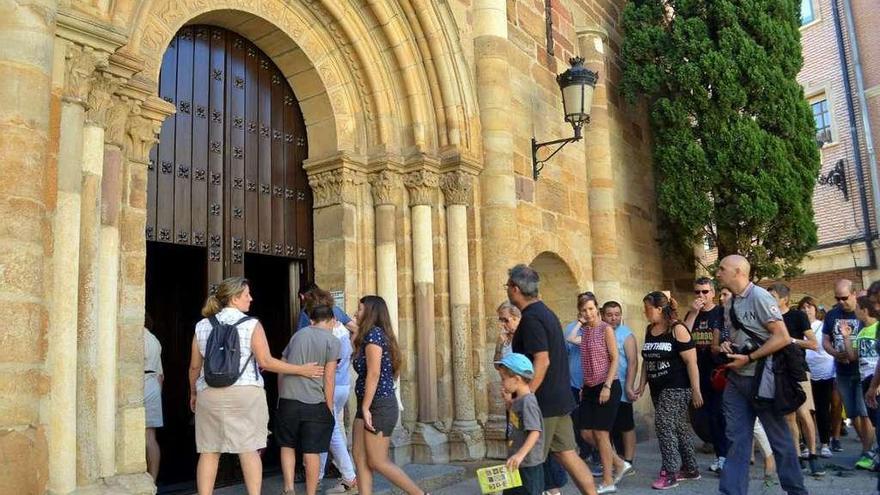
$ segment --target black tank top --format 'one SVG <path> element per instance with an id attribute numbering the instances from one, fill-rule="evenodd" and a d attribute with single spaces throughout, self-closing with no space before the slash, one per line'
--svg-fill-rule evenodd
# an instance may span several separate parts
<path id="1" fill-rule="evenodd" d="M 642 350 L 642 356 L 646 364 L 647 379 L 651 389 L 652 396 L 656 396 L 665 388 L 690 388 L 690 383 L 685 362 L 681 356 L 681 352 L 694 348 L 694 343 L 690 339 L 686 342 L 679 342 L 674 336 L 672 329 L 659 336 L 652 336 L 649 324 Z"/>

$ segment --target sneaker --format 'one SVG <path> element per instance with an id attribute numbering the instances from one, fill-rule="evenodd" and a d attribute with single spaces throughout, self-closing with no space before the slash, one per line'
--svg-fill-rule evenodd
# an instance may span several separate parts
<path id="1" fill-rule="evenodd" d="M 809 458 L 810 454 L 809 450 L 806 448 L 805 448 L 801 450 L 799 457 L 803 459 L 805 459 Z"/>
<path id="2" fill-rule="evenodd" d="M 675 475 L 668 473 L 662 469 L 657 479 L 651 485 L 653 489 L 662 490 L 673 488 L 678 486 L 678 482 Z"/>
<path id="3" fill-rule="evenodd" d="M 591 465 L 591 474 L 595 477 L 602 477 L 604 472 L 603 466 L 601 464 Z"/>
<path id="4" fill-rule="evenodd" d="M 631 463 L 624 461 L 623 467 L 615 474 L 613 482 L 615 485 L 620 482 L 622 478 L 628 474 L 633 469 Z"/>
<path id="5" fill-rule="evenodd" d="M 727 458 L 723 457 L 716 457 L 715 461 L 711 464 L 709 468 L 710 472 L 718 474 L 723 470 L 724 464 Z"/>
<path id="6" fill-rule="evenodd" d="M 600 495 L 605 494 L 616 493 L 617 491 L 616 485 L 612 483 L 611 485 L 607 485 L 599 484 L 597 488 L 597 494 Z"/>
<path id="7" fill-rule="evenodd" d="M 868 470 L 872 470 L 874 467 L 874 462 L 872 457 L 870 453 L 864 452 L 861 457 L 855 464 L 856 469 Z"/>
<path id="8" fill-rule="evenodd" d="M 342 480 L 336 485 L 326 490 L 325 493 L 334 494 L 341 494 L 348 493 L 352 494 L 357 493 L 357 488 L 356 479 L 349 481 Z"/>
<path id="9" fill-rule="evenodd" d="M 819 456 L 823 458 L 831 458 L 833 455 L 831 450 L 829 449 L 828 445 L 823 444 L 820 449 Z"/>
<path id="10" fill-rule="evenodd" d="M 831 442 L 831 450 L 834 452 L 842 452 L 843 450 L 839 439 L 832 439 Z"/>
<path id="11" fill-rule="evenodd" d="M 825 475 L 826 473 L 824 466 L 818 463 L 816 456 L 812 455 L 808 460 L 809 468 L 810 475 L 817 478 Z"/>
<path id="12" fill-rule="evenodd" d="M 698 480 L 702 478 L 698 470 L 696 468 L 692 470 L 680 470 L 676 475 L 676 479 L 681 481 L 685 481 Z"/>

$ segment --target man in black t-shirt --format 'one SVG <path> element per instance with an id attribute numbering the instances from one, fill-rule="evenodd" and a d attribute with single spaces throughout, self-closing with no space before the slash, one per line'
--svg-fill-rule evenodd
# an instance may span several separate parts
<path id="1" fill-rule="evenodd" d="M 800 457 L 808 459 L 812 476 L 821 476 L 825 474 L 824 470 L 818 466 L 816 446 L 816 430 L 812 415 L 815 408 L 810 380 L 810 374 L 805 360 L 806 349 L 817 351 L 819 345 L 808 318 L 802 311 L 790 308 L 790 288 L 783 283 L 775 283 L 769 287 L 769 291 L 776 299 L 783 317 L 783 321 L 791 337 L 791 342 L 799 347 L 804 355 L 803 363 L 807 381 L 799 382 L 806 395 L 806 400 L 797 411 L 786 415 L 786 420 L 791 431 L 796 451 L 799 450 L 799 420 L 803 428 L 803 434 L 807 447 Z"/>
<path id="2" fill-rule="evenodd" d="M 576 406 L 570 390 L 570 375 L 562 328 L 558 318 L 538 297 L 539 275 L 530 267 L 521 263 L 509 270 L 509 279 L 505 285 L 509 301 L 522 311 L 522 317 L 512 340 L 512 352 L 524 354 L 533 362 L 534 376 L 529 386 L 535 394 L 542 412 L 544 424 L 544 457 L 551 453 L 568 473 L 582 494 L 595 494 L 596 490 L 592 475 L 584 462 L 577 454 L 572 421 L 569 414 Z"/>
<path id="3" fill-rule="evenodd" d="M 694 410 L 693 416 L 695 427 L 698 423 L 708 429 L 717 460 L 708 469 L 714 473 L 719 473 L 723 468 L 726 460 L 729 443 L 725 434 L 725 423 L 722 408 L 722 391 L 716 391 L 712 388 L 711 379 L 712 372 L 719 363 L 717 357 L 720 335 L 724 322 L 723 307 L 715 304 L 715 285 L 713 280 L 707 277 L 700 277 L 694 281 L 694 300 L 688 313 L 685 318 L 685 325 L 689 328 L 696 347 L 698 368 L 700 377 L 700 390 L 704 399 L 704 407 Z"/>

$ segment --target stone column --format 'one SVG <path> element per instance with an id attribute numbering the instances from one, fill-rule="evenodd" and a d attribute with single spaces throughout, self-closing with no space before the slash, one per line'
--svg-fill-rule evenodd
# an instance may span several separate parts
<path id="1" fill-rule="evenodd" d="M 117 84 L 109 74 L 96 73 L 87 100 L 86 120 L 83 129 L 81 210 L 79 264 L 79 296 L 77 344 L 77 473 L 79 486 L 93 483 L 100 476 L 96 438 L 98 434 L 96 392 L 98 372 L 97 351 L 101 344 L 98 336 L 100 263 L 101 209 L 101 195 L 104 153 L 104 125 L 111 100 L 111 96 Z"/>
<path id="2" fill-rule="evenodd" d="M 405 175 L 404 182 L 410 194 L 412 234 L 413 280 L 416 318 L 418 385 L 418 422 L 412 438 L 414 447 L 413 454 L 415 462 L 447 462 L 446 436 L 432 425 L 438 420 L 438 402 L 434 296 L 434 272 L 433 249 L 432 208 L 439 183 L 439 176 L 434 172 L 427 170 L 419 170 Z"/>
<path id="3" fill-rule="evenodd" d="M 594 93 L 591 116 L 591 122 L 584 132 L 585 150 L 585 160 L 588 165 L 588 193 L 594 288 L 598 294 L 620 294 L 621 282 L 624 278 L 619 258 L 617 217 L 615 202 L 615 185 L 611 154 L 609 109 L 607 95 L 605 53 L 605 42 L 607 38 L 607 32 L 599 26 L 585 26 L 577 29 L 578 45 L 581 56 L 585 59 L 585 66 L 599 73 L 599 78 Z"/>
<path id="4" fill-rule="evenodd" d="M 106 61 L 106 55 L 87 47 L 69 44 L 65 56 L 64 94 L 61 105 L 57 179 L 57 201 L 53 227 L 52 278 L 49 320 L 49 334 L 48 371 L 51 378 L 49 417 L 49 490 L 56 493 L 70 493 L 77 487 L 77 359 L 78 293 L 84 130 L 86 100 L 95 68 Z"/>
<path id="5" fill-rule="evenodd" d="M 471 300 L 467 224 L 467 208 L 471 201 L 473 176 L 465 172 L 457 171 L 443 175 L 441 186 L 446 202 L 446 210 L 451 327 L 454 410 L 454 419 L 450 435 L 450 460 L 457 461 L 483 459 L 485 452 L 482 430 L 476 422 L 471 354 L 470 304 Z"/>
<path id="6" fill-rule="evenodd" d="M 398 174 L 387 169 L 377 174 L 373 175 L 370 180 L 375 212 L 376 258 L 376 271 L 377 293 L 386 300 L 389 312 L 395 331 L 399 332 L 398 313 L 397 256 L 396 211 L 395 201 L 400 180 Z"/>
<path id="7" fill-rule="evenodd" d="M 48 260 L 52 252 L 52 217 L 55 201 L 55 178 L 59 92 L 52 85 L 56 0 L 38 0 L 28 4 L 4 3 L 0 43 L 3 48 L 0 88 L 0 235 L 3 290 L 0 294 L 0 319 L 6 322 L 3 332 L 5 354 L 0 372 L 0 381 L 5 385 L 0 407 L 0 454 L 3 458 L 0 485 L 5 493 L 45 493 L 48 475 L 47 462 L 47 425 L 49 421 L 50 383 L 47 359 L 48 296 L 52 293 L 52 264 Z"/>
<path id="8" fill-rule="evenodd" d="M 127 479 L 126 483 L 136 484 L 151 483 L 149 476 L 145 474 L 145 442 L 144 433 L 145 413 L 143 403 L 143 329 L 145 298 L 146 241 L 144 231 L 146 223 L 147 195 L 147 173 L 150 149 L 156 142 L 161 123 L 173 110 L 173 106 L 157 97 L 150 97 L 133 105 L 125 126 L 125 158 L 123 165 L 121 185 L 122 193 L 121 209 L 119 213 L 119 296 L 116 326 L 117 340 L 116 420 L 116 472 L 121 475 L 133 474 L 129 477 L 119 476 L 120 480 Z M 136 489 L 129 488 L 129 492 L 142 493 Z"/>
<path id="9" fill-rule="evenodd" d="M 99 476 L 106 478 L 116 473 L 116 429 L 117 336 L 120 245 L 119 221 L 122 199 L 122 176 L 124 155 L 122 149 L 125 137 L 126 123 L 131 106 L 127 100 L 116 99 L 107 114 L 101 189 L 101 206 L 99 251 L 101 255 L 98 260 L 98 322 L 96 360 L 96 386 L 95 390 L 97 423 L 96 447 Z"/>
<path id="10" fill-rule="evenodd" d="M 509 54 L 511 48 L 507 28 L 507 0 L 474 0 L 474 36 L 478 101 L 483 142 L 484 168 L 480 175 L 481 195 L 481 216 L 486 326 L 484 330 L 494 328 L 495 307 L 507 297 L 501 285 L 507 281 L 507 269 L 516 262 L 509 251 L 507 241 L 516 237 L 516 202 L 513 163 L 513 139 L 509 108 L 511 96 Z M 489 421 L 485 431 L 490 456 L 506 458 L 507 450 L 505 438 L 505 410 L 498 393 L 490 398 Z M 491 356 L 491 349 L 487 349 L 484 355 Z M 486 341 L 494 342 L 494 338 Z"/>

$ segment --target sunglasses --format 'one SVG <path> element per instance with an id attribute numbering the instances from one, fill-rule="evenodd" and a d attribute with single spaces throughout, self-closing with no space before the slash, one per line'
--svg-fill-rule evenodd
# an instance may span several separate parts
<path id="1" fill-rule="evenodd" d="M 510 319 L 505 317 L 500 317 L 499 316 L 498 321 L 505 324 L 510 322 Z"/>
<path id="2" fill-rule="evenodd" d="M 851 295 L 847 296 L 842 296 L 844 297 L 835 296 L 835 298 L 838 302 L 842 302 L 848 300 L 849 298 L 853 296 Z"/>
<path id="3" fill-rule="evenodd" d="M 711 290 L 694 290 L 694 294 L 696 295 L 700 295 L 701 294 L 705 295 L 711 292 Z"/>

